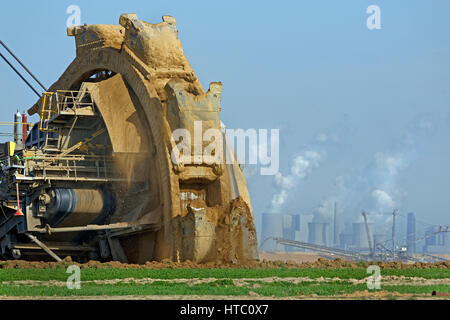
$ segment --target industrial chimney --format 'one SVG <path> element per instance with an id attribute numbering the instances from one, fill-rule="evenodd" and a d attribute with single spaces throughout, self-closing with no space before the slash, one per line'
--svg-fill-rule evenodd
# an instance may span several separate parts
<path id="1" fill-rule="evenodd" d="M 415 253 L 416 251 L 416 241 L 415 243 L 416 237 L 416 224 L 415 217 L 414 213 L 408 213 L 407 220 L 407 252 L 410 253 Z"/>
<path id="2" fill-rule="evenodd" d="M 333 243 L 334 247 L 337 247 L 339 243 L 339 238 L 338 223 L 338 219 L 337 214 L 338 216 L 337 202 L 335 202 L 334 205 L 334 234 Z"/>

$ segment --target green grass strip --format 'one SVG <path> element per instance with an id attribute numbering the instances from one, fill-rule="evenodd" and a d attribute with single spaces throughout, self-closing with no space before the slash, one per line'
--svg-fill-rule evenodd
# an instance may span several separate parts
<path id="1" fill-rule="evenodd" d="M 229 278 L 263 278 L 276 276 L 279 277 L 299 277 L 320 278 L 320 277 L 331 278 L 337 277 L 343 279 L 362 279 L 368 276 L 365 269 L 255 269 L 120 269 L 116 268 L 106 269 L 99 269 L 87 268 L 81 270 L 81 280 L 99 280 L 114 279 L 137 278 L 172 279 L 187 278 L 185 279 L 200 278 L 207 278 L 212 277 L 220 279 Z M 63 267 L 56 269 L 0 269 L 0 281 L 25 280 L 44 280 L 42 281 L 54 280 L 65 281 L 69 275 Z M 406 269 L 402 270 L 392 269 L 381 269 L 381 276 L 387 276 L 391 275 L 413 277 L 422 277 L 428 279 L 443 279 L 450 278 L 450 269 Z"/>

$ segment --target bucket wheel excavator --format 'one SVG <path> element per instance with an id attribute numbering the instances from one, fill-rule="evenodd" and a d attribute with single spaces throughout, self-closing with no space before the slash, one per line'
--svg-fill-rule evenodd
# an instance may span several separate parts
<path id="1" fill-rule="evenodd" d="M 60 77 L 28 111 L 29 115 L 38 114 L 41 120 L 34 124 L 24 140 L 1 144 L 0 203 L 0 252 L 3 259 L 59 259 L 69 256 L 80 261 L 91 259 L 135 263 L 157 260 L 239 263 L 258 260 L 256 235 L 250 199 L 244 176 L 237 161 L 212 162 L 204 160 L 195 151 L 182 161 L 174 161 L 173 154 L 180 147 L 172 133 L 181 128 L 195 137 L 195 123 L 201 123 L 203 132 L 215 128 L 223 137 L 222 151 L 227 152 L 226 138 L 219 116 L 222 84 L 214 81 L 205 92 L 185 56 L 178 35 L 175 18 L 164 15 L 161 23 L 153 24 L 139 20 L 135 14 L 122 14 L 118 25 L 89 25 L 69 27 L 67 33 L 75 38 L 77 56 Z M 208 144 L 201 141 L 200 150 Z M 190 157 L 197 161 L 184 161 Z"/>

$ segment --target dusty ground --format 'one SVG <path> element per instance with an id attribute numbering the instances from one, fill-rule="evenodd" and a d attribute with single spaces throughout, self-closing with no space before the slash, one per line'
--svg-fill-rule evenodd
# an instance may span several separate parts
<path id="1" fill-rule="evenodd" d="M 269 252 L 259 251 L 259 256 L 261 260 L 265 259 L 269 261 L 282 261 L 286 262 L 289 261 L 293 261 L 300 264 L 306 262 L 314 262 L 321 258 L 332 260 L 338 259 L 350 261 L 344 257 L 336 255 L 311 252 Z M 434 254 L 434 256 L 450 260 L 450 254 Z"/>
<path id="2" fill-rule="evenodd" d="M 316 253 L 310 252 L 269 252 L 259 251 L 259 257 L 261 261 L 265 259 L 265 260 L 270 261 L 282 261 L 286 262 L 288 261 L 292 261 L 298 264 L 308 262 L 315 262 L 323 256 Z"/>

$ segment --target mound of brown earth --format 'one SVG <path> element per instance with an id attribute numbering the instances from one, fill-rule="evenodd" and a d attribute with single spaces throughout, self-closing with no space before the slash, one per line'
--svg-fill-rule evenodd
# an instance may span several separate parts
<path id="1" fill-rule="evenodd" d="M 67 257 L 60 262 L 45 262 L 17 260 L 11 260 L 0 263 L 0 269 L 27 269 L 31 268 L 44 269 L 51 269 L 63 267 L 70 265 L 77 265 L 83 268 L 95 268 L 99 269 L 104 268 L 139 269 L 161 269 L 168 268 L 172 269 L 229 268 L 243 268 L 252 269 L 275 268 L 320 268 L 324 269 L 329 268 L 365 268 L 370 265 L 374 264 L 386 269 L 432 268 L 441 268 L 450 269 L 450 261 L 431 263 L 422 263 L 406 264 L 399 262 L 350 262 L 339 259 L 331 260 L 320 258 L 313 262 L 296 263 L 292 261 L 269 261 L 265 259 L 258 262 L 250 262 L 243 264 L 235 264 L 216 262 L 212 262 L 200 264 L 189 261 L 181 262 L 175 262 L 168 260 L 147 262 L 144 264 L 127 264 L 114 261 L 112 262 L 105 262 L 91 261 L 82 264 L 72 261 L 71 257 Z"/>

